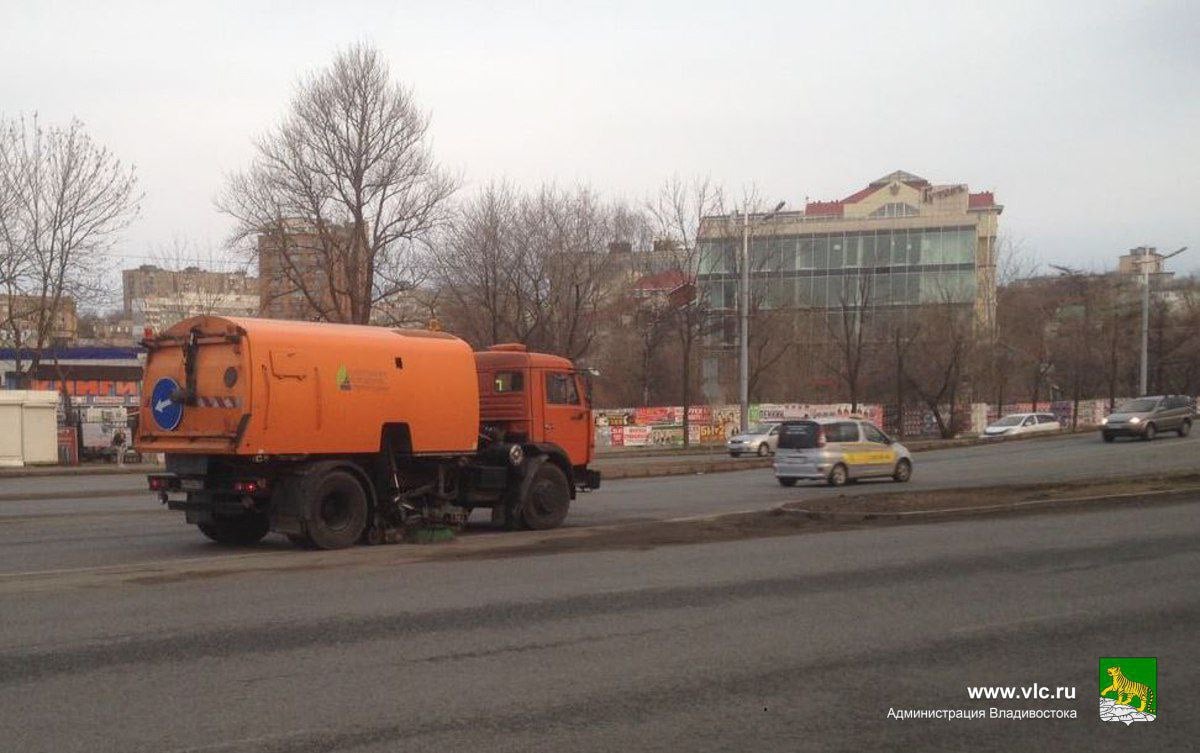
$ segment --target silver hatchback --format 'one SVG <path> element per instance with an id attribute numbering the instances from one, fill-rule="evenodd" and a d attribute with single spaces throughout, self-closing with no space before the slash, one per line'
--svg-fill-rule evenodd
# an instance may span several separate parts
<path id="1" fill-rule="evenodd" d="M 738 457 L 747 453 L 763 457 L 775 452 L 778 439 L 779 423 L 762 423 L 750 427 L 748 432 L 735 434 L 727 440 L 726 448 L 731 457 Z"/>
<path id="2" fill-rule="evenodd" d="M 1101 431 L 1104 442 L 1112 442 L 1118 436 L 1138 437 L 1145 440 L 1153 440 L 1160 432 L 1174 431 L 1181 437 L 1188 436 L 1196 415 L 1196 404 L 1191 397 L 1179 395 L 1163 395 L 1142 397 L 1127 401 L 1102 421 Z"/>
<path id="3" fill-rule="evenodd" d="M 862 419 L 839 418 L 819 418 L 783 422 L 779 427 L 779 438 L 774 467 L 777 480 L 782 486 L 793 486 L 799 479 L 822 480 L 839 487 L 849 481 L 865 478 L 890 478 L 899 482 L 907 482 L 911 477 L 913 465 L 910 451 L 871 423 Z"/>

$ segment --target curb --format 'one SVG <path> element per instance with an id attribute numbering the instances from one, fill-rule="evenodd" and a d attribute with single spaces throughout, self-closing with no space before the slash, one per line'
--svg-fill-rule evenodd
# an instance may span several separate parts
<path id="1" fill-rule="evenodd" d="M 901 511 L 815 511 L 783 505 L 771 509 L 779 513 L 805 516 L 813 520 L 839 522 L 895 521 L 966 517 L 979 515 L 1074 506 L 1129 500 L 1145 500 L 1155 502 L 1170 502 L 1175 497 L 1195 498 L 1200 491 L 1200 485 L 1176 489 L 1128 492 L 1105 495 L 1095 495 L 1038 500 L 1024 500 L 1008 503 L 981 506 Z"/>
<path id="2" fill-rule="evenodd" d="M 741 460 L 717 460 L 700 463 L 678 463 L 658 465 L 633 466 L 608 470 L 601 469 L 602 480 L 619 480 L 637 478 L 660 477 L 682 475 L 699 475 L 714 473 L 770 468 L 773 462 L 772 457 Z"/>
<path id="3" fill-rule="evenodd" d="M 736 459 L 725 457 L 728 453 L 710 448 L 682 448 L 675 450 L 654 450 L 640 451 L 632 448 L 628 451 L 597 451 L 594 461 L 616 462 L 628 458 L 662 457 L 666 471 L 652 464 L 647 465 L 655 473 L 646 473 L 642 469 L 623 471 L 611 471 L 604 476 L 611 479 L 716 472 L 764 467 L 770 467 L 772 457 Z M 56 465 L 13 468 L 0 468 L 0 481 L 9 478 L 90 476 L 97 475 L 133 475 L 163 471 L 165 466 L 157 464 L 132 464 L 119 468 L 113 465 L 60 466 Z M 1067 431 L 1050 434 L 991 439 L 968 437 L 945 440 L 937 439 L 915 439 L 905 444 L 902 437 L 898 440 L 912 452 L 922 452 L 976 446 L 1002 444 L 1086 435 L 1094 432 L 1095 428 L 1073 432 Z M 685 468 L 679 465 L 690 461 L 676 458 L 691 458 L 712 455 L 710 460 Z"/>
<path id="4" fill-rule="evenodd" d="M 20 468 L 0 469 L 0 481 L 10 478 L 21 478 L 44 477 L 49 478 L 60 477 L 64 478 L 77 477 L 119 475 L 135 475 L 156 472 L 164 470 L 164 466 L 157 464 L 131 464 L 121 467 L 113 465 L 79 466 L 31 466 Z"/>
<path id="5" fill-rule="evenodd" d="M 146 488 L 136 489 L 104 490 L 89 491 L 75 490 L 41 491 L 26 493 L 12 493 L 0 494 L 0 503 L 16 502 L 58 500 L 81 499 L 94 500 L 99 499 L 127 497 L 134 495 L 146 494 L 148 498 L 155 493 Z"/>

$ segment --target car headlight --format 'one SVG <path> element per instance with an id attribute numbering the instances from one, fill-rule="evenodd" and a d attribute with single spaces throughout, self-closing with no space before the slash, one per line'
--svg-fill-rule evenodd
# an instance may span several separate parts
<path id="1" fill-rule="evenodd" d="M 1104 417 L 1100 422 L 1102 426 L 1107 425 L 1108 421 L 1108 417 Z"/>
<path id="2" fill-rule="evenodd" d="M 1132 424 L 1139 424 L 1141 421 L 1140 417 L 1134 416 L 1129 419 L 1129 423 Z"/>

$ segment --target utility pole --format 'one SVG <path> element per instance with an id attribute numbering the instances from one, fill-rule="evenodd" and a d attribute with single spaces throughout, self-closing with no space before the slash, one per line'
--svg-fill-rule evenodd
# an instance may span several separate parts
<path id="1" fill-rule="evenodd" d="M 750 286 L 749 259 L 749 214 L 744 205 L 742 213 L 742 249 L 740 258 L 741 280 L 739 295 L 740 322 L 739 341 L 739 432 L 746 433 L 749 429 L 749 400 L 748 396 L 749 374 L 749 326 L 750 308 L 749 304 Z"/>
<path id="2" fill-rule="evenodd" d="M 749 335 L 750 307 L 749 234 L 750 220 L 747 208 L 743 207 L 742 214 L 743 220 L 742 227 L 741 280 L 739 300 L 740 318 L 739 388 L 740 432 L 744 433 L 749 430 Z M 784 207 L 785 202 L 780 201 L 772 211 L 756 219 L 760 223 L 770 219 Z"/>
<path id="3" fill-rule="evenodd" d="M 1157 261 L 1164 261 L 1180 254 L 1186 250 L 1186 246 L 1156 260 L 1147 253 L 1146 258 L 1135 261 L 1141 267 L 1142 287 L 1141 352 L 1139 390 L 1139 395 L 1146 395 L 1148 390 L 1148 352 L 1149 328 L 1150 277 L 1149 265 Z"/>
<path id="4" fill-rule="evenodd" d="M 1144 263 L 1140 264 L 1142 274 L 1141 331 L 1140 368 L 1139 387 L 1138 396 L 1147 395 L 1148 385 L 1148 345 L 1149 323 L 1149 291 L 1150 283 L 1149 266 Z"/>

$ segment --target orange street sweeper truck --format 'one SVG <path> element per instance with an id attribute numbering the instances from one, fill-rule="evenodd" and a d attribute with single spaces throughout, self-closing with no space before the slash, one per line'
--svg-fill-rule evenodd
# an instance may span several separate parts
<path id="1" fill-rule="evenodd" d="M 512 528 L 547 529 L 561 525 L 578 490 L 599 488 L 600 474 L 588 467 L 595 452 L 587 376 L 564 357 L 528 352 L 522 344 L 504 344 L 474 353 L 466 342 L 447 333 L 365 326 L 212 316 L 189 318 L 143 341 L 148 350 L 137 440 L 140 451 L 165 453 L 165 472 L 150 475 L 149 486 L 171 510 L 179 510 L 209 538 L 224 544 L 253 544 L 273 529 L 299 544 L 325 549 L 390 541 L 404 534 L 443 530 L 461 525 L 474 507 L 491 508 L 493 520 Z"/>

